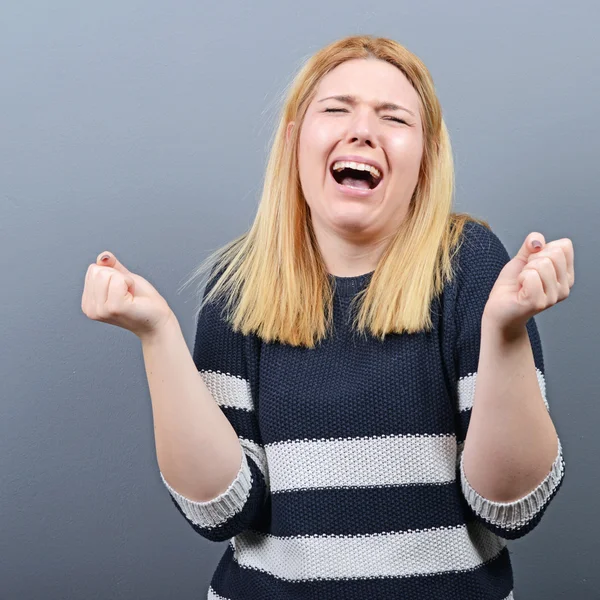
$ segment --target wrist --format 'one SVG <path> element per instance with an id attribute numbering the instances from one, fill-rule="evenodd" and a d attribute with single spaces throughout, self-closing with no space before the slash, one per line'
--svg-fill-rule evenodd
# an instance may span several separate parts
<path id="1" fill-rule="evenodd" d="M 143 345 L 150 345 L 157 342 L 161 343 L 163 340 L 171 335 L 173 331 L 181 331 L 176 315 L 171 311 L 152 329 L 143 333 L 138 336 Z"/>
<path id="2" fill-rule="evenodd" d="M 495 338 L 497 340 L 502 343 L 510 343 L 517 342 L 528 337 L 528 332 L 525 324 L 516 324 L 511 326 L 501 325 L 495 320 L 486 315 L 485 311 L 482 318 L 481 329 L 482 335 Z"/>

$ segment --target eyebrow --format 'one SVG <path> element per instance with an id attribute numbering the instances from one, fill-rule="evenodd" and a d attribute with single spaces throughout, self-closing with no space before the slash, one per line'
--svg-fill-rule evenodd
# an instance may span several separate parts
<path id="1" fill-rule="evenodd" d="M 389 102 L 380 102 L 376 104 L 376 110 L 402 110 L 407 112 L 414 117 L 417 117 L 412 111 L 402 106 Z M 357 101 L 356 97 L 351 95 L 334 95 L 322 99 L 317 102 L 322 102 L 326 100 L 336 100 L 346 104 L 355 105 Z"/>

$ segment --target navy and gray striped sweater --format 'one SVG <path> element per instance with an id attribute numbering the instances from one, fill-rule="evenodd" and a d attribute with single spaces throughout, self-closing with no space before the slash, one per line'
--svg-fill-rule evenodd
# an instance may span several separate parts
<path id="1" fill-rule="evenodd" d="M 352 600 L 401 598 L 405 600 L 511 600 L 514 581 L 506 540 L 519 538 L 534 528 L 563 481 L 564 465 L 561 447 L 548 477 L 524 499 L 505 505 L 482 498 L 465 479 L 461 457 L 472 407 L 478 363 L 482 311 L 499 272 L 511 258 L 495 233 L 472 221 L 465 226 L 464 241 L 458 255 L 458 275 L 432 304 L 433 331 L 414 334 L 389 334 L 384 341 L 354 335 L 348 306 L 353 296 L 368 283 L 372 273 L 351 277 L 335 277 L 334 334 L 313 350 L 268 342 L 232 331 L 215 303 L 205 306 L 198 317 L 193 357 L 199 372 L 238 436 L 244 453 L 238 475 L 226 492 L 209 502 L 197 502 L 178 494 L 161 475 L 175 506 L 197 533 L 211 541 L 230 541 L 211 579 L 208 600 Z M 527 324 L 541 391 L 547 406 L 542 349 L 535 320 Z"/>

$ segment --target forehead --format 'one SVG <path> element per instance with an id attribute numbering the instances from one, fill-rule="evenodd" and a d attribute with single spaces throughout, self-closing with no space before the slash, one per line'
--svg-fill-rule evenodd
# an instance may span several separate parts
<path id="1" fill-rule="evenodd" d="M 340 64 L 322 78 L 317 87 L 314 101 L 332 95 L 351 95 L 356 96 L 359 102 L 375 103 L 382 102 L 389 102 L 405 106 L 418 115 L 419 113 L 420 100 L 416 91 L 402 71 L 393 65 L 382 60 L 374 59 L 353 59 Z"/>

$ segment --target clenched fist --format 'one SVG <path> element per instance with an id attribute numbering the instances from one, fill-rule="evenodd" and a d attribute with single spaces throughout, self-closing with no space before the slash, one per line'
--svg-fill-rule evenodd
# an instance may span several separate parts
<path id="1" fill-rule="evenodd" d="M 86 274 L 81 306 L 83 313 L 91 319 L 112 324 L 131 331 L 139 337 L 153 334 L 169 321 L 174 316 L 166 301 L 146 279 L 131 272 L 109 252 L 102 252 L 94 263 L 89 266 Z"/>

